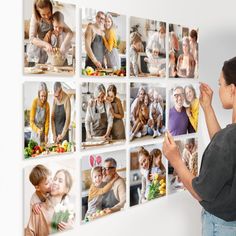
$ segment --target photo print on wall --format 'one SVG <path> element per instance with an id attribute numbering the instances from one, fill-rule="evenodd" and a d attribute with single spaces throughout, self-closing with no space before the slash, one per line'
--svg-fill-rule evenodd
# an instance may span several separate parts
<path id="1" fill-rule="evenodd" d="M 130 149 L 130 206 L 142 204 L 149 201 L 166 195 L 166 179 L 167 161 L 162 154 L 162 144 L 152 144 L 154 145 L 141 146 Z"/>
<path id="2" fill-rule="evenodd" d="M 75 20 L 76 10 L 76 6 L 71 4 L 63 3 L 60 1 L 36 1 L 32 0 L 28 1 L 24 0 L 24 74 L 37 74 L 67 76 L 73 76 L 75 73 L 75 66 L 76 34 Z"/>
<path id="3" fill-rule="evenodd" d="M 89 8 L 83 8 L 82 11 L 82 76 L 105 76 L 122 77 L 126 76 L 126 16 L 117 13 L 106 11 L 106 12 Z"/>
<path id="4" fill-rule="evenodd" d="M 42 157 L 52 155 L 67 153 L 75 151 L 75 138 L 76 128 L 75 121 L 76 117 L 75 105 L 76 95 L 74 82 L 60 82 L 25 82 L 24 85 L 24 148 L 24 158 L 26 159 L 34 157 Z"/>
<path id="5" fill-rule="evenodd" d="M 76 219 L 75 211 L 76 212 L 75 206 L 77 199 L 76 192 L 75 175 L 76 171 L 75 166 L 75 160 L 71 159 L 69 160 L 48 162 L 45 164 L 36 164 L 32 166 L 29 166 L 24 169 L 24 226 L 25 236 L 34 235 L 49 235 L 62 231 L 73 229 Z"/>
<path id="6" fill-rule="evenodd" d="M 198 142 L 197 138 L 190 138 L 188 139 L 175 141 L 176 143 L 179 148 L 182 159 L 186 166 L 189 170 L 194 176 L 197 176 L 198 172 Z M 176 172 L 169 162 L 168 163 L 168 194 L 175 193 L 175 192 L 184 190 L 184 186 Z"/>
<path id="7" fill-rule="evenodd" d="M 169 24 L 169 78 L 198 78 L 199 74 L 199 62 L 198 53 L 199 55 L 198 48 L 198 29 L 193 29 L 179 25 L 173 24 Z"/>
<path id="8" fill-rule="evenodd" d="M 157 138 L 163 135 L 166 130 L 165 124 L 166 122 L 166 88 L 162 85 L 155 84 L 151 83 L 131 83 L 130 86 L 130 138 L 129 136 L 130 141 L 137 140 L 145 140 L 153 138 Z"/>
<path id="9" fill-rule="evenodd" d="M 130 76 L 141 77 L 166 77 L 166 23 L 154 20 L 146 19 L 135 17 L 130 17 L 130 40 L 129 44 L 130 62 Z"/>
<path id="10" fill-rule="evenodd" d="M 122 144 L 125 142 L 125 135 L 126 93 L 126 83 L 115 83 L 111 84 L 107 83 L 92 83 L 88 82 L 82 84 L 82 112 L 81 110 L 82 118 L 82 148 L 97 147 Z"/>
<path id="11" fill-rule="evenodd" d="M 196 133 L 198 129 L 199 102 L 199 85 L 187 83 L 174 84 L 172 88 L 170 89 L 169 94 L 169 102 L 170 100 L 169 109 L 169 113 L 168 128 L 170 132 L 173 136 L 183 135 L 192 133 Z"/>
<path id="12" fill-rule="evenodd" d="M 111 152 L 98 154 L 91 154 L 87 156 L 82 157 L 82 222 L 84 223 L 92 221 L 101 217 L 106 216 L 124 209 L 126 204 L 126 150 L 120 150 Z"/>

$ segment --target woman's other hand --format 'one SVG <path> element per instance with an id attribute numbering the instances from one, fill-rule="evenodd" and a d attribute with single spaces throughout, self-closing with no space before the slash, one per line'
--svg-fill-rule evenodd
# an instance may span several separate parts
<path id="1" fill-rule="evenodd" d="M 67 223 L 62 221 L 62 223 L 61 221 L 58 225 L 58 230 L 60 231 L 69 230 L 67 229 L 72 229 L 73 228 L 73 224 L 72 221 L 68 221 Z"/>
<path id="2" fill-rule="evenodd" d="M 199 101 L 201 106 L 204 111 L 208 108 L 211 107 L 213 94 L 213 90 L 210 87 L 210 86 L 204 83 L 201 83 L 200 86 L 200 94 Z"/>
<path id="3" fill-rule="evenodd" d="M 44 48 L 47 53 L 52 53 L 53 51 L 52 45 L 46 42 L 45 41 Z"/>
<path id="4" fill-rule="evenodd" d="M 170 162 L 173 166 L 173 162 L 174 162 L 180 158 L 181 158 L 180 155 L 178 147 L 175 142 L 172 135 L 167 131 L 165 134 L 165 136 L 163 144 L 162 151 L 164 155 Z"/>

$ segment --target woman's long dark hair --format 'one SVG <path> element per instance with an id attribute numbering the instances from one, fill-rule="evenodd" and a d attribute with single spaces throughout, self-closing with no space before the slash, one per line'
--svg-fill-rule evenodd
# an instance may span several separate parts
<path id="1" fill-rule="evenodd" d="M 234 57 L 224 62 L 224 64 L 222 68 L 223 75 L 227 85 L 234 84 L 236 87 L 236 57 Z"/>

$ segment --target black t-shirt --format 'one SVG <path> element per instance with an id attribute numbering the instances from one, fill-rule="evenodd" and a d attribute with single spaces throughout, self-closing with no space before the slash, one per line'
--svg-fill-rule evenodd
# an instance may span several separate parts
<path id="1" fill-rule="evenodd" d="M 193 179 L 192 184 L 194 189 L 203 200 L 200 203 L 206 211 L 226 221 L 236 221 L 236 124 L 232 124 L 216 133 L 207 147 L 203 155 L 199 176 Z"/>

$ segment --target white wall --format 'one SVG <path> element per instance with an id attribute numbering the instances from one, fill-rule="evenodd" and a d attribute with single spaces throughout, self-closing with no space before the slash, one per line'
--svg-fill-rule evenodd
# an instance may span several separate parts
<path id="1" fill-rule="evenodd" d="M 1 141 L 4 145 L 1 150 L 1 157 L 2 161 L 0 174 L 1 180 L 1 207 L 4 213 L 0 214 L 1 230 L 1 235 L 23 235 L 23 206 L 22 171 L 24 166 L 33 164 L 35 160 L 22 161 L 22 126 L 23 122 L 22 107 L 22 85 L 23 81 L 22 70 L 22 50 L 23 40 L 22 1 L 4 1 L 1 14 L 1 31 L 7 37 L 1 37 L 1 78 L 2 82 L 1 97 Z M 151 18 L 179 24 L 199 27 L 200 41 L 200 80 L 209 83 L 217 94 L 217 80 L 223 61 L 235 55 L 236 30 L 236 19 L 235 10 L 236 4 L 234 0 L 222 1 L 204 1 L 182 0 L 175 1 L 165 0 L 151 0 L 147 1 L 123 0 L 115 1 L 105 0 L 101 1 L 93 0 L 77 0 L 80 6 L 108 9 L 112 11 L 146 18 Z M 141 236 L 146 235 L 158 235 L 195 236 L 200 236 L 200 208 L 197 202 L 192 199 L 187 192 L 172 195 L 147 204 L 124 211 L 83 226 L 76 224 L 74 231 L 59 234 L 64 235 L 98 236 L 111 234 L 112 236 L 129 235 Z M 224 125 L 230 121 L 231 117 L 230 112 L 222 110 L 219 100 L 216 95 L 213 102 L 220 123 Z M 201 113 L 200 122 L 199 146 L 201 155 L 209 140 L 206 131 L 204 120 Z M 78 161 L 80 153 L 76 153 L 72 156 Z M 27 77 L 28 79 L 41 81 L 37 77 Z"/>

